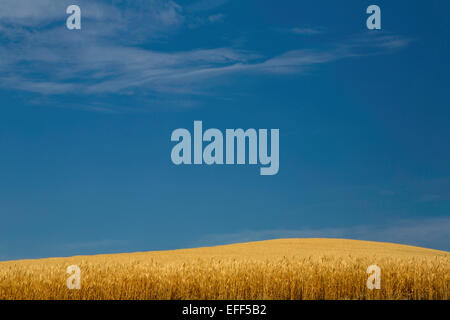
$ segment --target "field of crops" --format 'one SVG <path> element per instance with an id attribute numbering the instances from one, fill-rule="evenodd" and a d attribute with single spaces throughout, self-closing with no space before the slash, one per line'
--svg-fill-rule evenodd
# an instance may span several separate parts
<path id="1" fill-rule="evenodd" d="M 281 239 L 214 247 L 166 251 L 43 259 L 0 262 L 0 299 L 450 299 L 450 252 L 394 244 L 338 239 Z M 368 290 L 366 282 L 369 276 L 366 272 L 369 265 L 380 266 L 381 289 Z M 69 290 L 67 284 L 67 267 L 72 265 L 79 266 L 81 288 Z"/>

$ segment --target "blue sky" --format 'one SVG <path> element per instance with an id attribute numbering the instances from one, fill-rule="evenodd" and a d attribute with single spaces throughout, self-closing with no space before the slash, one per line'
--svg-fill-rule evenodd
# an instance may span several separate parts
<path id="1" fill-rule="evenodd" d="M 335 1 L 235 1 L 231 0 L 159 1 L 103 1 L 2 0 L 0 7 L 0 260 L 169 249 L 286 237 L 332 237 L 387 241 L 450 250 L 450 196 L 449 23 L 450 3 L 442 1 L 345 1 L 345 6 Z M 178 128 L 192 129 L 194 120 L 202 120 L 204 128 L 280 128 L 280 172 L 274 176 L 259 176 L 259 166 L 175 166 L 170 159 L 172 131 Z M 70 31 L 65 27 L 66 7 L 78 3 L 82 12 L 82 29 Z M 382 30 L 367 30 L 365 9 L 373 3 L 381 6 Z"/>

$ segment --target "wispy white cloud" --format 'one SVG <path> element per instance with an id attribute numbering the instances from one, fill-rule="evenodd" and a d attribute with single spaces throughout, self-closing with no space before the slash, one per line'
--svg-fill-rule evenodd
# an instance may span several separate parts
<path id="1" fill-rule="evenodd" d="M 352 43 L 348 46 L 342 46 L 327 50 L 293 50 L 274 57 L 264 59 L 253 53 L 230 48 L 202 49 L 170 53 L 160 52 L 116 44 L 86 41 L 72 41 L 61 45 L 61 42 L 47 43 L 47 47 L 26 44 L 0 49 L 0 80 L 3 85 L 24 90 L 48 94 L 53 93 L 58 94 L 75 90 L 80 93 L 119 93 L 124 90 L 140 88 L 145 88 L 158 92 L 174 92 L 183 88 L 193 92 L 195 87 L 207 79 L 238 72 L 287 74 L 301 72 L 308 67 L 358 55 L 364 55 L 367 48 L 360 48 Z M 377 52 L 384 43 L 377 41 L 371 52 Z M 31 44 L 40 40 L 30 40 Z"/>
<path id="2" fill-rule="evenodd" d="M 194 12 L 207 11 L 214 9 L 223 5 L 227 3 L 229 1 L 227 0 L 198 0 L 186 6 L 186 10 L 190 12 Z"/>
<path id="3" fill-rule="evenodd" d="M 152 50 L 144 45 L 149 39 L 167 35 L 168 30 L 179 26 L 184 22 L 183 9 L 174 1 L 151 0 L 145 1 L 117 0 L 113 2 L 103 1 L 95 3 L 81 0 L 83 17 L 88 16 L 81 31 L 69 31 L 60 26 L 42 25 L 63 17 L 65 10 L 47 12 L 48 0 L 4 0 L 1 5 L 0 37 L 5 38 L 0 49 L 0 86 L 48 95 L 55 94 L 135 94 L 143 91 L 158 94 L 168 93 L 182 95 L 195 95 L 204 93 L 213 82 L 234 73 L 255 74 L 259 73 L 280 74 L 302 73 L 312 66 L 350 57 L 388 52 L 408 45 L 408 40 L 393 35 L 352 38 L 337 44 L 332 44 L 326 49 L 294 50 L 267 57 L 256 53 L 229 47 L 222 47 L 207 49 L 199 48 L 185 51 L 167 52 Z M 223 18 L 222 14 L 210 15 L 210 20 L 216 21 Z M 208 7 L 206 2 L 197 2 L 197 10 Z M 68 0 L 57 2 L 63 8 Z M 23 13 L 17 3 L 27 8 Z M 216 5 L 223 4 L 220 0 Z"/>
<path id="4" fill-rule="evenodd" d="M 56 19 L 61 16 L 61 12 L 66 12 L 59 9 L 65 8 L 51 0 L 2 0 L 0 3 L 0 18 L 3 22 L 6 21 L 10 23 L 15 23 L 25 25 L 32 25 Z"/>
<path id="5" fill-rule="evenodd" d="M 79 0 L 75 3 L 81 7 L 83 26 L 82 33 L 84 37 L 93 35 L 105 39 L 108 35 L 121 36 L 121 41 L 130 40 L 123 36 L 137 40 L 145 38 L 158 37 L 181 25 L 184 20 L 181 6 L 171 0 L 116 0 L 112 1 L 101 0 L 97 1 Z M 70 0 L 62 0 L 58 1 L 48 0 L 1 0 L 0 5 L 0 30 L 3 36 L 13 35 L 15 39 L 21 32 L 33 37 L 41 35 L 46 36 L 52 35 L 52 33 L 46 33 L 50 27 L 57 31 L 65 26 L 64 22 L 67 17 L 66 8 L 74 2 Z M 62 23 L 58 26 L 51 26 L 56 22 Z M 68 39 L 68 32 L 64 34 Z M 70 34 L 71 39 L 74 34 Z"/>
<path id="6" fill-rule="evenodd" d="M 220 22 L 224 20 L 225 19 L 225 15 L 220 13 L 212 15 L 211 14 L 208 18 L 208 21 L 211 23 Z"/>
<path id="7" fill-rule="evenodd" d="M 303 27 L 296 27 L 291 29 L 290 28 L 290 32 L 295 34 L 302 35 L 313 35 L 320 34 L 323 32 L 322 30 L 318 28 Z"/>
<path id="8" fill-rule="evenodd" d="M 221 13 L 217 13 L 207 16 L 203 16 L 191 15 L 186 18 L 186 24 L 189 29 L 195 29 L 206 26 L 218 23 L 224 22 L 225 20 L 225 15 Z"/>
<path id="9" fill-rule="evenodd" d="M 346 46 L 350 48 L 353 47 L 376 47 L 382 49 L 398 49 L 403 48 L 409 45 L 414 39 L 387 33 L 374 35 L 370 31 L 351 36 L 351 41 L 345 43 Z"/>
<path id="10" fill-rule="evenodd" d="M 41 26 L 56 21 L 64 21 L 66 17 L 66 8 L 75 2 L 69 0 L 62 0 L 58 1 L 50 0 L 2 0 L 0 3 L 0 20 L 2 24 L 6 23 L 11 25 L 32 27 Z M 115 7 L 110 5 L 105 1 L 99 1 L 95 2 L 86 0 L 79 0 L 75 3 L 82 7 L 82 13 L 84 19 L 120 20 L 121 16 L 120 11 Z M 149 1 L 151 4 L 154 0 Z"/>
<path id="11" fill-rule="evenodd" d="M 279 33 L 290 34 L 305 36 L 311 36 L 315 35 L 324 34 L 326 30 L 325 28 L 321 27 L 301 26 L 296 26 L 298 27 L 287 28 L 283 28 L 279 27 L 271 28 L 271 30 Z"/>
<path id="12" fill-rule="evenodd" d="M 450 251 L 450 217 L 439 217 L 437 218 L 428 218 L 424 219 L 396 221 L 386 225 L 365 225 L 353 226 L 346 228 L 312 228 L 296 229 L 248 230 L 243 230 L 235 233 L 206 235 L 194 243 L 193 246 L 203 246 L 227 244 L 283 238 L 340 238 L 375 241 L 388 242 L 412 245 Z"/>

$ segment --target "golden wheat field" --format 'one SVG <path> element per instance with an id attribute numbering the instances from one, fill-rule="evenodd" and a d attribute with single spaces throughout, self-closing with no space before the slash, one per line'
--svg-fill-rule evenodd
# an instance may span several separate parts
<path id="1" fill-rule="evenodd" d="M 0 299 L 231 299 L 435 299 L 450 299 L 450 253 L 448 252 L 395 244 L 339 239 L 281 239 L 213 247 L 165 251 L 43 259 L 0 262 Z M 366 283 L 368 278 L 367 267 L 375 264 L 381 268 L 381 289 L 368 290 Z M 68 290 L 66 268 L 71 265 L 77 265 L 81 271 L 81 289 Z"/>

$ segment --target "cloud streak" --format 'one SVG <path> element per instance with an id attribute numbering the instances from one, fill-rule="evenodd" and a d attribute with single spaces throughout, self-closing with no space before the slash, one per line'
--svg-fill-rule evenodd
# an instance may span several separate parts
<path id="1" fill-rule="evenodd" d="M 290 32 L 299 35 L 312 35 L 321 34 L 322 32 L 322 31 L 316 28 L 304 28 L 297 27 L 290 29 Z"/>
<path id="2" fill-rule="evenodd" d="M 327 49 L 293 50 L 266 57 L 254 52 L 227 47 L 221 47 L 208 49 L 198 48 L 184 51 L 168 52 L 153 50 L 145 45 L 148 39 L 161 37 L 183 24 L 182 8 L 173 1 L 145 0 L 136 1 L 118 0 L 112 5 L 106 2 L 93 3 L 81 0 L 83 17 L 83 30 L 74 32 L 61 27 L 49 26 L 50 22 L 60 19 L 63 11 L 52 9 L 47 13 L 48 0 L 6 0 L 0 4 L 1 15 L 0 36 L 3 40 L 0 49 L 0 86 L 45 95 L 76 94 L 80 95 L 135 94 L 142 92 L 157 94 L 194 95 L 202 94 L 213 82 L 232 74 L 299 74 L 314 66 L 350 57 L 384 53 L 404 47 L 408 44 L 407 40 L 394 35 L 356 38 L 332 45 Z M 194 8 L 205 10 L 204 2 L 198 2 Z M 19 4 L 28 9 L 21 11 Z M 64 8 L 65 2 L 57 4 Z"/>
<path id="3" fill-rule="evenodd" d="M 227 3 L 229 1 L 227 0 L 198 0 L 187 6 L 186 5 L 186 10 L 193 12 L 208 11 L 214 9 L 223 5 Z"/>

